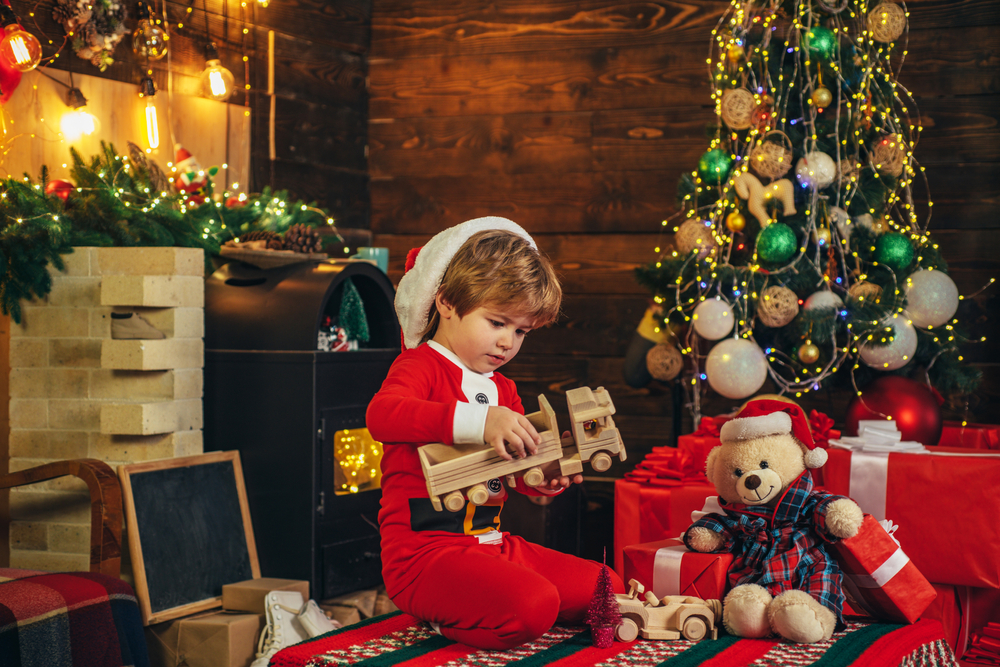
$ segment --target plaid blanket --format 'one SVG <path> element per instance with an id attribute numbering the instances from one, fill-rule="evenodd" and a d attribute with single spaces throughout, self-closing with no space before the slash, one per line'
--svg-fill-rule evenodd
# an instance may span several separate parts
<path id="1" fill-rule="evenodd" d="M 80 666 L 91 667 L 148 667 L 149 663 L 138 604 L 132 588 L 122 580 L 90 572 L 52 573 L 0 568 L 0 665 L 30 667 Z"/>
<path id="2" fill-rule="evenodd" d="M 608 649 L 594 648 L 588 629 L 555 626 L 538 640 L 508 651 L 481 650 L 455 643 L 434 633 L 429 626 L 398 612 L 371 619 L 279 651 L 270 661 L 270 667 L 327 667 L 349 665 L 356 667 L 381 667 L 404 664 L 408 667 L 587 667 L 598 665 L 605 667 L 693 667 L 699 665 L 707 667 L 763 667 L 819 665 L 826 667 L 940 667 L 957 665 L 953 653 L 943 639 L 943 630 L 939 622 L 924 620 L 912 625 L 849 623 L 845 630 L 836 634 L 828 641 L 810 645 L 792 644 L 784 641 L 740 639 L 723 633 L 718 639 L 699 642 L 639 640 L 631 643 L 616 642 Z"/>

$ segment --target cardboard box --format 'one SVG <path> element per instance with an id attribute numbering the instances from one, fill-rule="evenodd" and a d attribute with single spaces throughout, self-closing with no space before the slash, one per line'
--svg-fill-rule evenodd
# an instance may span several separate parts
<path id="1" fill-rule="evenodd" d="M 248 667 L 256 657 L 257 641 L 266 621 L 262 614 L 237 613 L 222 611 L 215 611 L 147 626 L 145 631 L 151 667 L 175 667 L 180 664 L 189 667 Z"/>
<path id="2" fill-rule="evenodd" d="M 223 585 L 222 593 L 222 608 L 231 611 L 242 611 L 257 614 L 265 614 L 265 596 L 272 591 L 297 591 L 301 593 L 304 601 L 309 600 L 309 581 L 274 578 L 259 578 Z"/>

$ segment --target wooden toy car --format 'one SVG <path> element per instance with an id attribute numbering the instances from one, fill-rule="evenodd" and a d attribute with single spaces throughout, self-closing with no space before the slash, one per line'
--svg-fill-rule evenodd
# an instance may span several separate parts
<path id="1" fill-rule="evenodd" d="M 504 461 L 489 445 L 448 445 L 433 443 L 419 447 L 418 451 L 430 498 L 435 509 L 441 512 L 443 507 L 455 513 L 465 506 L 465 499 L 474 504 L 483 505 L 489 498 L 488 481 L 505 476 L 512 487 L 521 476 L 529 487 L 535 487 L 545 482 L 545 469 L 558 464 L 561 475 L 568 476 L 583 473 L 583 461 L 588 461 L 596 471 L 605 471 L 612 465 L 611 455 L 617 455 L 623 462 L 626 458 L 625 447 L 611 417 L 615 410 L 607 391 L 602 386 L 594 391 L 586 387 L 567 391 L 567 403 L 573 424 L 570 437 L 561 441 L 555 414 L 544 395 L 538 395 L 539 411 L 526 415 L 542 439 L 535 454 L 519 460 Z"/>
<path id="2" fill-rule="evenodd" d="M 683 638 L 697 642 L 710 634 L 713 640 L 718 637 L 717 622 L 722 617 L 722 600 L 704 600 L 690 596 L 666 596 L 659 600 L 651 591 L 645 591 L 642 584 L 632 578 L 629 593 L 615 595 L 623 620 L 616 629 L 615 636 L 621 642 L 631 642 L 641 635 L 645 639 L 678 639 Z"/>

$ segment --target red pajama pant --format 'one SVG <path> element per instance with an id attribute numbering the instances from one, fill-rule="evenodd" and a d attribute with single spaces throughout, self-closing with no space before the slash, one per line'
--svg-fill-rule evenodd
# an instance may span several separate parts
<path id="1" fill-rule="evenodd" d="M 439 626 L 442 635 L 459 643 L 486 649 L 508 649 L 540 637 L 556 623 L 582 624 L 591 601 L 601 564 L 538 546 L 515 536 L 505 535 L 503 545 L 445 546 L 413 565 L 421 569 L 417 579 L 394 597 L 393 601 L 404 612 Z M 616 594 L 624 592 L 624 587 L 619 577 L 612 571 L 611 576 Z"/>

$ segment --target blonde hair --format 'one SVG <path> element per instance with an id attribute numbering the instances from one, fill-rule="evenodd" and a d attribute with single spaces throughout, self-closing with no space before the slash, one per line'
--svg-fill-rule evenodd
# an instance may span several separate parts
<path id="1" fill-rule="evenodd" d="M 513 307 L 534 321 L 536 327 L 548 325 L 558 318 L 562 295 L 561 287 L 550 262 L 525 239 L 519 235 L 503 230 L 486 230 L 472 235 L 457 251 L 446 269 L 437 292 L 462 317 L 485 303 L 503 308 Z M 421 343 L 432 338 L 440 321 L 436 304 L 431 305 L 428 322 L 421 335 Z"/>

